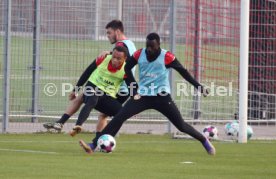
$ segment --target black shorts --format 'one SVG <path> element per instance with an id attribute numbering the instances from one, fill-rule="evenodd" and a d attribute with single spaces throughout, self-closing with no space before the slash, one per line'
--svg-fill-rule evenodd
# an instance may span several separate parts
<path id="1" fill-rule="evenodd" d="M 122 106 L 122 104 L 116 99 L 108 95 L 99 89 L 95 88 L 95 85 L 90 82 L 88 82 L 86 86 L 91 87 L 94 89 L 95 89 L 95 91 L 91 90 L 88 89 L 90 88 L 85 88 L 88 90 L 84 92 L 83 97 L 83 101 L 84 103 L 89 105 L 92 106 L 92 110 L 94 107 L 96 110 L 109 116 L 113 116 L 118 113 Z"/>
<path id="2" fill-rule="evenodd" d="M 84 102 L 85 104 L 89 102 L 94 104 L 94 108 L 98 111 L 105 114 L 109 116 L 113 116 L 117 114 L 120 110 L 122 108 L 122 104 L 118 102 L 115 98 L 112 98 L 112 97 L 105 94 L 101 96 L 85 96 L 84 94 Z"/>
<path id="3" fill-rule="evenodd" d="M 117 97 L 116 100 L 120 103 L 122 104 L 126 102 L 129 97 L 129 94 L 126 92 L 120 92 L 115 96 Z"/>

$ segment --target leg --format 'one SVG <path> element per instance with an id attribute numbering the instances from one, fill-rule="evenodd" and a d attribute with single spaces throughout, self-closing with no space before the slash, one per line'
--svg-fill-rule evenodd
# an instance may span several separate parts
<path id="1" fill-rule="evenodd" d="M 108 115 L 103 113 L 100 113 L 98 116 L 98 122 L 96 128 L 96 135 L 104 129 L 107 124 Z M 121 91 L 121 95 L 117 95 L 117 96 L 116 100 L 120 103 L 123 104 L 129 97 L 129 95 L 125 93 L 122 93 Z M 113 109 L 115 108 L 113 107 L 112 107 Z"/>
<path id="2" fill-rule="evenodd" d="M 132 97 L 129 101 L 127 101 L 123 108 L 119 111 L 103 130 L 102 133 L 103 134 L 109 134 L 113 136 L 115 136 L 120 129 L 123 123 L 129 118 L 145 110 L 150 108 L 150 104 L 149 106 L 147 102 L 149 100 L 143 97 L 138 100 L 134 100 Z M 93 140 L 94 147 L 95 146 L 96 146 L 98 138 L 97 135 Z"/>
<path id="3" fill-rule="evenodd" d="M 73 128 L 69 133 L 73 138 L 76 134 L 77 134 L 81 132 L 82 128 L 82 125 L 87 119 L 88 118 L 91 111 L 96 105 L 98 101 L 99 97 L 97 96 L 91 95 L 93 96 L 84 96 L 84 100 L 85 104 L 81 110 L 77 122 L 76 120 L 76 124 Z"/>
<path id="4" fill-rule="evenodd" d="M 100 113 L 98 116 L 98 120 L 96 128 L 96 133 L 99 132 L 100 132 L 104 129 L 107 124 L 108 115 L 104 114 L 105 113 Z"/>
<path id="5" fill-rule="evenodd" d="M 142 111 L 150 108 L 150 105 L 147 105 L 146 100 L 143 98 L 142 98 L 138 100 L 130 99 L 125 105 L 118 113 L 118 114 L 114 116 L 114 117 L 103 130 L 101 133 L 102 134 L 112 134 L 114 137 L 121 127 L 124 121 L 131 117 L 132 116 L 141 112 Z M 96 135 L 96 136 L 92 141 L 92 143 L 86 143 L 82 140 L 79 141 L 80 146 L 84 149 L 86 153 L 91 154 L 98 149 L 96 149 L 97 145 L 97 141 L 100 136 L 101 135 Z"/>
<path id="6" fill-rule="evenodd" d="M 101 113 L 98 115 L 98 119 L 96 127 L 96 136 L 99 137 L 101 133 L 102 130 L 106 127 L 107 123 L 108 115 L 104 114 L 105 113 Z"/>
<path id="7" fill-rule="evenodd" d="M 98 116 L 98 122 L 96 128 L 96 135 L 99 131 L 100 132 L 106 127 L 107 123 L 108 115 L 103 113 L 100 113 Z M 117 95 L 117 96 L 116 100 L 120 103 L 122 104 L 128 99 L 129 95 L 124 93 L 122 94 L 124 95 Z M 115 108 L 113 107 L 112 107 L 113 109 Z"/>
<path id="8" fill-rule="evenodd" d="M 169 94 L 168 96 L 163 96 L 158 98 L 163 100 L 158 100 L 158 101 L 155 105 L 155 109 L 157 110 L 167 117 L 174 125 L 180 131 L 188 134 L 194 138 L 200 141 L 210 155 L 214 155 L 215 153 L 215 149 L 209 141 L 199 132 L 190 125 L 184 121 L 180 113 L 180 112 L 174 102 L 171 98 Z"/>
<path id="9" fill-rule="evenodd" d="M 179 131 L 186 133 L 193 137 L 201 142 L 203 142 L 206 140 L 204 136 L 190 125 L 184 121 L 182 117 L 180 112 L 177 107 L 173 101 L 170 96 L 162 96 L 158 97 L 160 99 L 156 104 L 155 109 L 157 110 L 169 119 Z"/>
<path id="10" fill-rule="evenodd" d="M 124 92 L 119 92 L 117 95 L 117 101 L 121 103 L 122 104 L 124 104 L 127 100 L 129 98 L 129 94 Z"/>
<path id="11" fill-rule="evenodd" d="M 83 95 L 82 93 L 75 98 L 76 99 L 71 100 L 68 106 L 65 111 L 65 112 L 58 121 L 54 122 L 48 123 L 43 124 L 43 126 L 47 129 L 55 129 L 59 131 L 61 131 L 63 127 L 63 126 L 72 115 L 76 113 L 82 104 L 83 102 Z"/>
<path id="12" fill-rule="evenodd" d="M 97 96 L 91 95 L 93 96 L 85 96 L 85 104 L 81 110 L 77 121 L 76 124 L 77 125 L 81 126 L 87 119 L 88 118 L 90 113 L 95 106 L 96 106 L 99 99 L 99 97 Z"/>
<path id="13" fill-rule="evenodd" d="M 75 99 L 71 100 L 71 101 L 65 112 L 67 114 L 71 116 L 76 113 L 79 109 L 83 102 L 83 95 L 82 93 L 78 95 L 78 97 L 77 95 Z"/>
<path id="14" fill-rule="evenodd" d="M 107 120 L 108 116 L 113 116 L 117 114 L 119 112 L 122 107 L 121 103 L 117 102 L 119 101 L 109 96 L 104 95 L 104 96 L 101 97 L 96 106 L 95 109 L 101 112 L 98 117 L 98 122 L 96 128 L 96 136 L 99 136 L 101 131 L 104 129 L 107 124 Z"/>
<path id="15" fill-rule="evenodd" d="M 83 93 L 82 93 L 75 98 L 76 99 L 71 100 L 69 105 L 66 109 L 64 115 L 66 115 L 69 117 L 67 118 L 66 116 L 62 116 L 62 118 L 57 121 L 57 123 L 61 123 L 63 124 L 74 114 L 78 111 L 83 102 Z"/>
<path id="16" fill-rule="evenodd" d="M 107 117 L 110 116 L 114 116 L 121 110 L 122 106 L 122 104 L 118 102 L 118 100 L 109 96 L 104 95 L 104 96 L 101 97 L 95 109 L 101 112 L 99 116 L 98 117 L 98 122 L 96 127 L 97 133 L 96 131 L 96 136 L 98 137 L 100 136 L 100 132 L 106 127 L 107 123 Z"/>

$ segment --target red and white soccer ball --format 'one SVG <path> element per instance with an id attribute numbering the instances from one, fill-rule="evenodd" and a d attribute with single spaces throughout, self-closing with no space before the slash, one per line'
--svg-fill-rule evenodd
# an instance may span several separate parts
<path id="1" fill-rule="evenodd" d="M 100 151 L 105 153 L 109 153 L 113 151 L 114 150 L 116 146 L 116 142 L 113 136 L 106 134 L 105 134 L 101 136 L 100 137 L 97 142 L 97 147 L 99 150 Z"/>
<path id="2" fill-rule="evenodd" d="M 214 140 L 218 139 L 218 130 L 215 126 L 209 125 L 207 127 L 206 125 L 203 129 L 203 132 L 204 136 L 208 138 L 210 140 Z"/>

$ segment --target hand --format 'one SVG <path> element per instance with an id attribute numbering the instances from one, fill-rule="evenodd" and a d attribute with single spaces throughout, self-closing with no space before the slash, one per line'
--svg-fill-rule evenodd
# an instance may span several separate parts
<path id="1" fill-rule="evenodd" d="M 134 97 L 134 100 L 139 100 L 141 98 L 140 94 L 136 94 Z"/>
<path id="2" fill-rule="evenodd" d="M 76 93 L 75 92 L 71 92 L 69 95 L 69 99 L 70 101 L 76 98 Z"/>
<path id="3" fill-rule="evenodd" d="M 97 58 L 101 58 L 102 57 L 103 58 L 110 54 L 110 51 L 102 51 Z"/>
<path id="4" fill-rule="evenodd" d="M 210 92 L 208 91 L 210 90 L 204 87 L 202 87 L 202 91 L 201 92 L 205 98 L 206 97 L 208 96 Z"/>

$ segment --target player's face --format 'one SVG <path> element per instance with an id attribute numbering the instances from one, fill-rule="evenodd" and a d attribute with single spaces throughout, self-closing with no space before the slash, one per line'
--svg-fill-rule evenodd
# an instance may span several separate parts
<path id="1" fill-rule="evenodd" d="M 106 31 L 106 33 L 107 37 L 111 44 L 113 44 L 117 42 L 118 34 L 118 30 L 115 30 L 111 28 L 107 28 Z"/>
<path id="2" fill-rule="evenodd" d="M 127 57 L 125 56 L 124 52 L 120 52 L 116 50 L 114 50 L 112 54 L 112 58 L 111 62 L 113 67 L 116 68 L 120 67 L 124 62 L 125 61 Z"/>
<path id="3" fill-rule="evenodd" d="M 149 56 L 153 56 L 157 53 L 158 53 L 160 46 L 160 44 L 155 40 L 147 40 L 146 43 L 146 49 L 147 53 Z"/>

